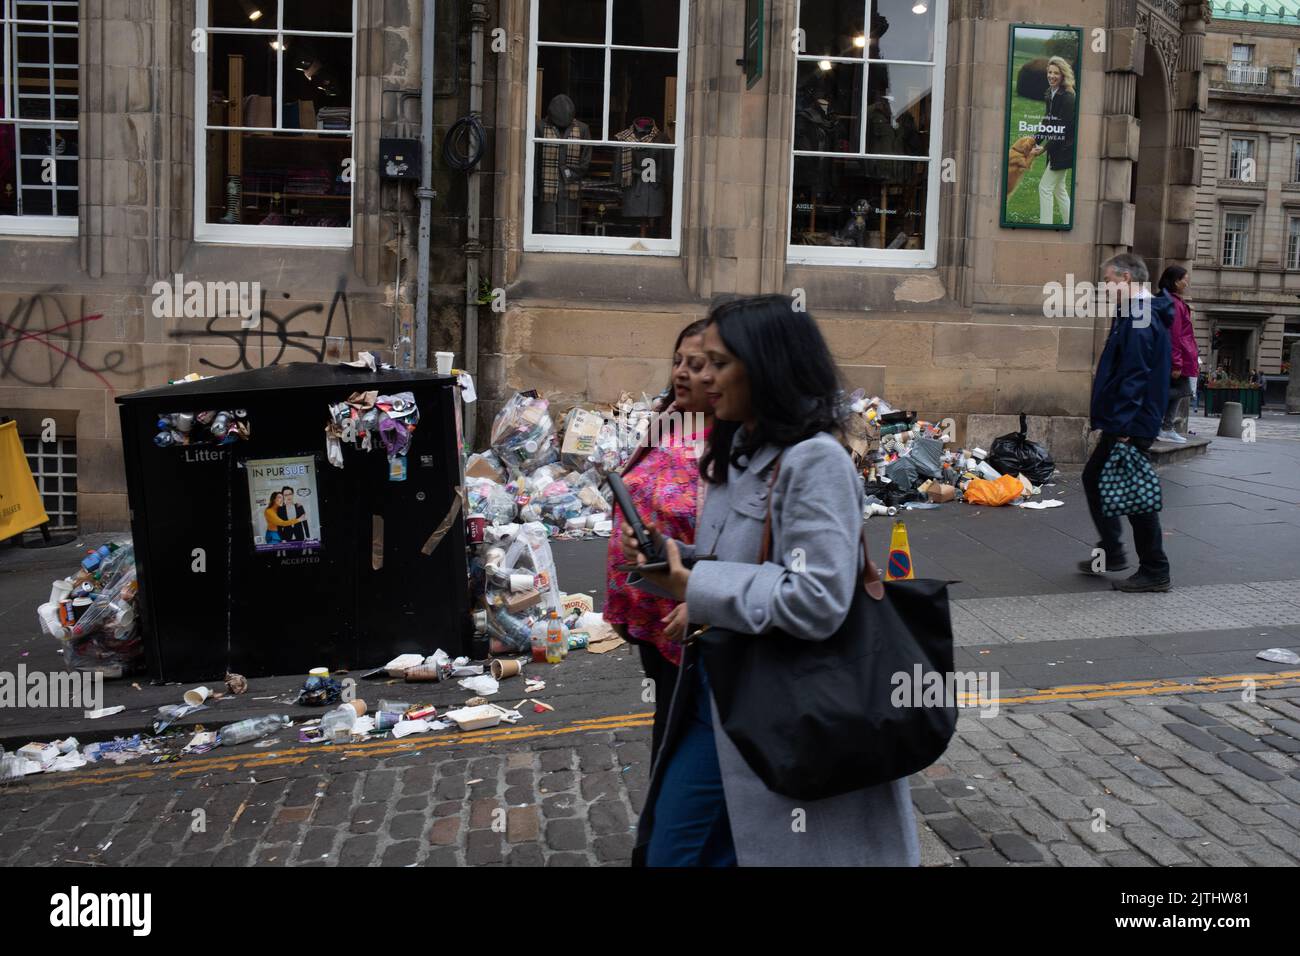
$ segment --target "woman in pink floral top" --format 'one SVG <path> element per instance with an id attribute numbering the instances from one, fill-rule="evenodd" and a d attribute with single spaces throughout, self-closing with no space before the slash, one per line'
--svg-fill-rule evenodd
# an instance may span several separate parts
<path id="1" fill-rule="evenodd" d="M 702 348 L 703 320 L 683 328 L 675 346 L 670 394 L 660 407 L 656 424 L 622 471 L 623 478 L 643 520 L 652 521 L 666 535 L 682 542 L 693 542 L 703 489 L 699 476 L 699 455 L 713 422 L 712 411 L 697 381 L 706 361 Z M 638 646 L 646 676 L 654 682 L 656 708 L 652 740 L 652 759 L 657 753 L 676 682 L 687 621 L 687 606 L 626 585 L 627 574 L 614 569 L 625 563 L 617 535 L 610 538 L 604 618 L 621 635 Z M 622 515 L 615 506 L 613 528 L 621 527 Z"/>

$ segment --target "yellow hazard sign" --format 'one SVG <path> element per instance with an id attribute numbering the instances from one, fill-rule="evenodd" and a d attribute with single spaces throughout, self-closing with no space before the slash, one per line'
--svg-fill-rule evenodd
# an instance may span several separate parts
<path id="1" fill-rule="evenodd" d="M 906 528 L 904 522 L 900 520 L 895 522 L 891 536 L 891 541 L 886 570 L 886 580 L 910 580 L 915 578 Z"/>
<path id="2" fill-rule="evenodd" d="M 11 421 L 0 426 L 0 540 L 4 540 L 48 521 L 40 495 L 24 454 L 18 432 L 17 422 Z"/>

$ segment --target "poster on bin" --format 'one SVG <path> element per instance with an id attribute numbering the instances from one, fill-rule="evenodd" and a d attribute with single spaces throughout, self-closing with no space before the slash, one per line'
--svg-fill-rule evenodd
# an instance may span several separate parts
<path id="1" fill-rule="evenodd" d="M 1082 32 L 1081 28 L 1014 24 L 1010 28 L 1000 226 L 1008 228 L 1071 230 L 1073 225 Z"/>
<path id="2" fill-rule="evenodd" d="M 245 468 L 248 477 L 254 550 L 258 552 L 302 551 L 320 548 L 322 535 L 318 506 L 316 475 L 317 463 L 313 456 L 252 460 L 246 461 Z"/>

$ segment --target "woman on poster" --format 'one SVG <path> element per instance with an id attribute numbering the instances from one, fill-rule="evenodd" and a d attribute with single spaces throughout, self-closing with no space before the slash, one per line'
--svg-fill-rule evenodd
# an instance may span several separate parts
<path id="1" fill-rule="evenodd" d="M 274 492 L 264 512 L 264 517 L 266 525 L 265 537 L 266 543 L 278 543 L 282 541 L 281 531 L 286 528 L 290 528 L 298 524 L 303 518 L 298 517 L 288 521 L 277 513 L 283 508 L 283 494 L 279 492 Z"/>
<path id="2" fill-rule="evenodd" d="M 1054 200 L 1061 210 L 1061 223 L 1067 225 L 1071 222 L 1070 193 L 1067 177 L 1074 166 L 1076 134 L 1076 116 L 1075 75 L 1069 63 L 1061 56 L 1051 56 L 1046 69 L 1048 86 L 1045 98 L 1045 111 L 1041 124 L 1045 129 L 1035 137 L 1036 145 L 1032 153 L 1035 157 L 1046 151 L 1049 162 L 1039 182 L 1040 224 L 1055 225 Z"/>

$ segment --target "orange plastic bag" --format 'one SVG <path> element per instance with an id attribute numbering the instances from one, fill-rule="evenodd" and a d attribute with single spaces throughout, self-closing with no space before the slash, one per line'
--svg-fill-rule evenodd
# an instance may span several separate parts
<path id="1" fill-rule="evenodd" d="M 995 480 L 973 479 L 968 485 L 964 494 L 965 503 L 992 506 L 1003 506 L 1013 501 L 1024 493 L 1024 488 L 1018 477 L 1008 475 L 1004 475 Z"/>

